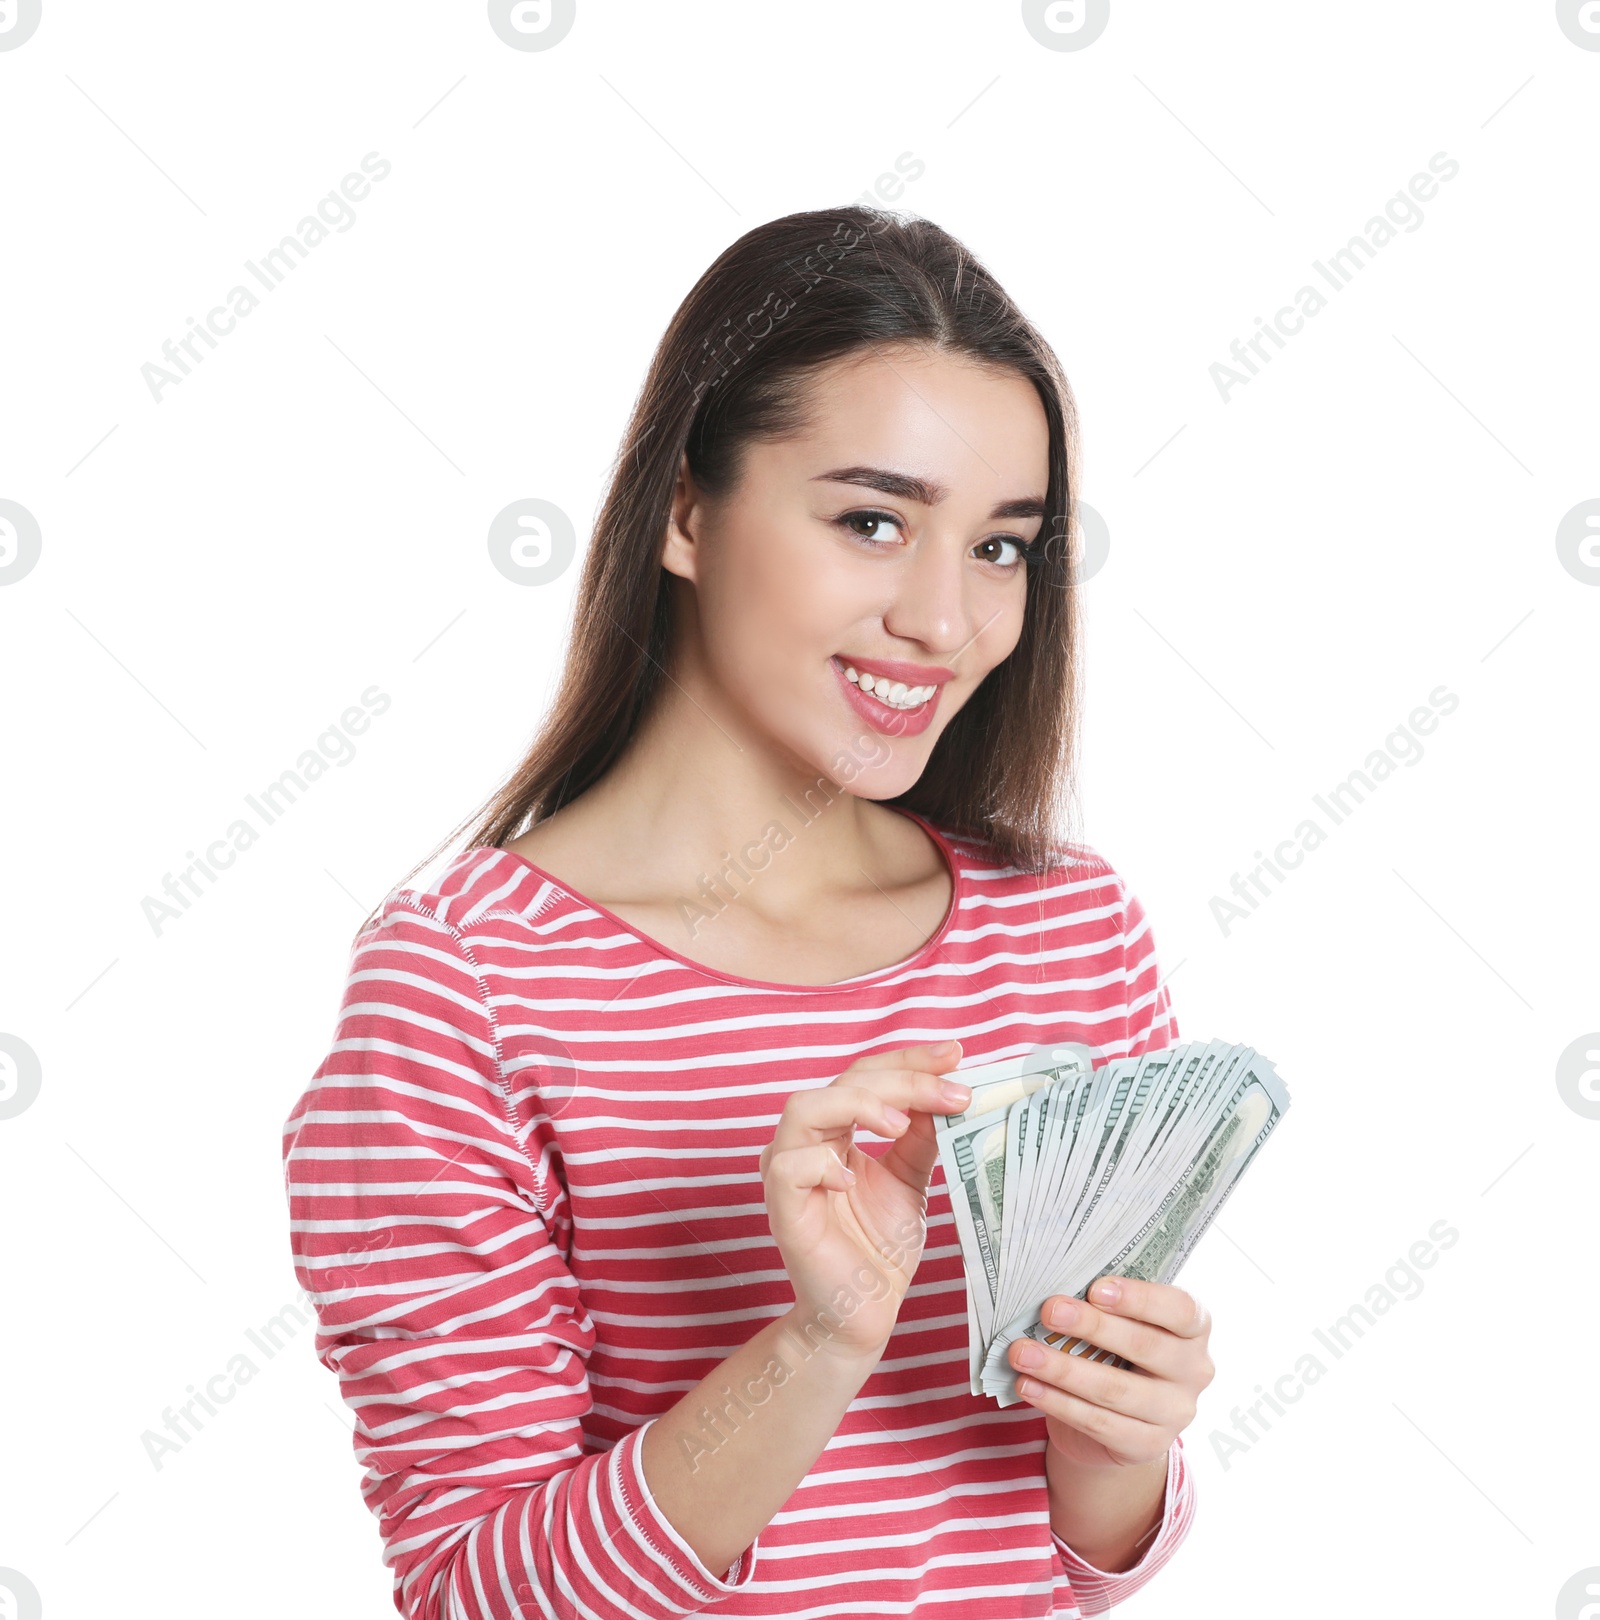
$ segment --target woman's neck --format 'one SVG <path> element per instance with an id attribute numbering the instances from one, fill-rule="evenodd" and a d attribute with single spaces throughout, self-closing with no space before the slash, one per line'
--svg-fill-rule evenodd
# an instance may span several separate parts
<path id="1" fill-rule="evenodd" d="M 745 978 L 785 984 L 831 984 L 905 960 L 939 929 L 952 901 L 952 882 L 943 853 L 914 819 L 856 794 L 840 781 L 781 767 L 750 738 L 741 743 L 707 718 L 684 729 L 644 728 L 600 781 L 507 847 L 590 901 L 604 906 L 639 933 L 700 964 Z"/>

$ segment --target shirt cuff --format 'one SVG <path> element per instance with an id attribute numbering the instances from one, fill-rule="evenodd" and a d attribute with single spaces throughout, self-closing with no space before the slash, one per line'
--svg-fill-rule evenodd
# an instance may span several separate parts
<path id="1" fill-rule="evenodd" d="M 613 1499 L 620 1499 L 624 1508 L 623 1523 L 640 1551 L 654 1561 L 669 1588 L 662 1614 L 683 1615 L 694 1614 L 717 1600 L 749 1586 L 754 1578 L 760 1541 L 759 1534 L 721 1577 L 709 1570 L 660 1509 L 649 1488 L 641 1466 L 640 1450 L 644 1435 L 654 1421 L 653 1417 L 624 1437 L 609 1452 Z"/>
<path id="2" fill-rule="evenodd" d="M 1142 1587 L 1166 1564 L 1189 1531 L 1195 1508 L 1195 1495 L 1192 1477 L 1183 1458 L 1182 1441 L 1178 1436 L 1169 1449 L 1163 1518 L 1158 1530 L 1135 1565 L 1122 1572 L 1106 1572 L 1088 1563 L 1052 1531 L 1052 1538 L 1063 1563 L 1065 1574 L 1082 1614 L 1098 1614 L 1123 1601 Z"/>

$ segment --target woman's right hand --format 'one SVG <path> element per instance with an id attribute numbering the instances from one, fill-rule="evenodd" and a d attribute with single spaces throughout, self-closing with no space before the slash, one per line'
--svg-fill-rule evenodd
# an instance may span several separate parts
<path id="1" fill-rule="evenodd" d="M 925 1242 L 927 1187 L 938 1154 L 932 1113 L 959 1113 L 970 1100 L 970 1088 L 940 1078 L 961 1060 L 959 1041 L 897 1049 L 858 1060 L 827 1086 L 794 1093 L 788 1098 L 774 1138 L 759 1157 L 769 1222 L 793 1288 L 796 1314 L 813 1340 L 836 1355 L 869 1359 L 882 1354 L 919 1263 Z M 867 1155 L 853 1140 L 857 1126 L 891 1139 L 881 1156 Z"/>

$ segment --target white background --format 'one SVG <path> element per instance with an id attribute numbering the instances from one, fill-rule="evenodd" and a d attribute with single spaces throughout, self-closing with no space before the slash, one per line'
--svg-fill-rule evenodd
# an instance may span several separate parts
<path id="1" fill-rule="evenodd" d="M 1150 914 L 1184 1037 L 1247 1040 L 1275 1060 L 1295 1107 L 1183 1278 L 1214 1310 L 1217 1376 L 1186 1439 L 1202 1500 L 1192 1537 L 1127 1614 L 1551 1613 L 1564 1582 L 1600 1561 L 1593 1218 L 1600 1122 L 1562 1101 L 1556 1060 L 1597 1028 L 1594 678 L 1600 591 L 1560 565 L 1557 524 L 1599 493 L 1594 306 L 1600 56 L 1564 36 L 1551 4 L 1122 5 L 1087 49 L 1045 49 L 1012 5 L 580 2 L 571 34 L 547 52 L 511 49 L 476 5 L 45 4 L 37 34 L 0 58 L 0 493 L 39 522 L 40 561 L 0 593 L 4 846 L 0 1028 L 38 1054 L 41 1093 L 0 1127 L 0 1215 L 7 1229 L 0 1561 L 35 1584 L 50 1620 L 128 1612 L 379 1620 L 393 1611 L 333 1375 L 315 1361 L 308 1327 L 269 1360 L 247 1338 L 293 1301 L 279 1127 L 327 1047 L 354 928 L 522 755 L 551 692 L 577 574 L 521 589 L 489 565 L 487 524 L 511 500 L 551 500 L 587 535 L 636 386 L 675 305 L 724 246 L 765 219 L 856 199 L 908 152 L 926 166 L 895 202 L 952 230 L 986 261 L 1060 353 L 1084 417 L 1084 497 L 1108 522 L 1110 557 L 1089 582 L 1083 833 L 1123 874 Z M 140 371 L 208 309 L 374 150 L 393 170 L 290 278 L 157 404 Z M 357 745 L 177 920 L 155 932 L 141 906 L 375 684 L 393 700 Z M 1460 705 L 1255 911 L 1223 932 L 1212 906 L 1443 684 Z M 1442 1219 L 1460 1240 L 1256 1443 L 1224 1455 L 1233 1420 Z M 1314 272 L 1443 151 L 1460 170 L 1339 294 Z M 1331 302 L 1224 403 L 1209 369 L 1308 283 Z M 260 1368 L 204 1430 L 153 1466 L 144 1434 L 242 1352 Z"/>

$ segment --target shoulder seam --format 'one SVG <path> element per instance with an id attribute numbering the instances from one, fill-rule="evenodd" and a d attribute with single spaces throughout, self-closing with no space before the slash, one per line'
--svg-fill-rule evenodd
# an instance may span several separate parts
<path id="1" fill-rule="evenodd" d="M 537 1213 L 548 1223 L 552 1218 L 546 1187 L 538 1165 L 534 1160 L 518 1127 L 515 1108 L 505 1068 L 503 1044 L 497 1016 L 489 998 L 487 982 L 482 967 L 459 929 L 439 913 L 437 909 L 421 902 L 406 891 L 398 891 L 390 897 L 393 902 L 432 920 L 449 933 L 472 972 L 489 1029 L 494 1054 L 495 1076 L 509 1133 L 532 1171 Z M 387 918 L 391 909 L 387 904 L 382 917 Z"/>

